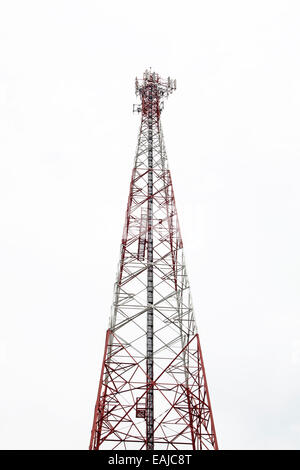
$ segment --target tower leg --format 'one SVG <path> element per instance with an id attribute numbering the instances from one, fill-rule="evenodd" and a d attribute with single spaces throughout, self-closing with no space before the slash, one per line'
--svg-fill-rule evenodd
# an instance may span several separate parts
<path id="1" fill-rule="evenodd" d="M 102 365 L 99 385 L 95 407 L 93 425 L 91 433 L 91 436 L 89 450 L 98 450 L 100 443 L 101 431 L 104 414 L 105 401 L 106 395 L 106 384 L 105 386 L 105 390 L 103 394 L 101 394 L 102 390 L 102 386 L 104 381 L 104 376 L 105 362 L 107 359 L 107 355 L 108 345 L 111 331 L 108 328 L 106 335 L 104 353 Z"/>

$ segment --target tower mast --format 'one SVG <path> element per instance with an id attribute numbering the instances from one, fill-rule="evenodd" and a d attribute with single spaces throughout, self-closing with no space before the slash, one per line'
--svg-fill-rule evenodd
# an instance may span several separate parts
<path id="1" fill-rule="evenodd" d="M 154 72 L 146 70 L 141 80 L 136 79 L 136 93 L 142 102 L 133 108 L 142 115 L 137 149 L 132 174 L 114 296 L 109 326 L 107 332 L 89 449 L 172 449 L 214 449 L 218 447 L 199 337 L 195 322 L 189 284 L 187 275 L 171 177 L 168 164 L 160 119 L 164 99 L 176 89 L 176 81 L 169 78 L 165 80 Z"/>

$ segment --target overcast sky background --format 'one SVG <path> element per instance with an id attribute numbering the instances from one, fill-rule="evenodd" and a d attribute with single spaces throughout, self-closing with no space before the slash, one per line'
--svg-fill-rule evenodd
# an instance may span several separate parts
<path id="1" fill-rule="evenodd" d="M 162 1 L 30 0 L 2 0 L 0 4 L 0 333 L 0 447 L 4 449 L 83 449 L 88 447 L 120 243 L 140 117 L 132 114 L 135 77 L 151 66 L 157 73 L 177 79 L 178 89 L 166 103 L 162 118 L 197 321 L 199 329 L 219 444 L 221 449 L 300 449 L 300 220 L 300 137 L 300 3 L 295 0 Z"/>

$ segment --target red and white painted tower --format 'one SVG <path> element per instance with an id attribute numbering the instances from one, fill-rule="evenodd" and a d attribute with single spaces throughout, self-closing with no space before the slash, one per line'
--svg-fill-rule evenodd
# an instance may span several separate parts
<path id="1" fill-rule="evenodd" d="M 145 450 L 218 449 L 217 441 L 199 338 L 195 321 L 183 250 L 183 245 L 177 215 L 170 171 L 168 164 L 160 118 L 163 107 L 163 99 L 176 89 L 176 81 L 169 79 L 165 80 L 152 71 L 146 71 L 142 80 L 136 79 L 136 93 L 142 102 L 133 108 L 141 114 L 141 123 L 131 180 L 125 223 L 121 246 L 120 258 L 109 325 L 106 335 L 105 347 L 90 443 L 90 449 L 138 449 Z"/>

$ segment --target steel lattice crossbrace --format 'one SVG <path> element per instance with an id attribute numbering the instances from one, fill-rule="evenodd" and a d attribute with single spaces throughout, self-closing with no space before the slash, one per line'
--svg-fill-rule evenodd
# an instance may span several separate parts
<path id="1" fill-rule="evenodd" d="M 135 108 L 141 115 L 141 123 L 136 154 L 133 168 L 119 263 L 109 326 L 106 336 L 105 348 L 91 438 L 90 449 L 218 449 L 199 338 L 194 318 L 189 282 L 187 275 L 170 171 L 168 164 L 160 118 L 164 98 L 176 88 L 176 81 L 163 79 L 153 72 L 146 70 L 142 80 L 136 80 L 136 92 L 142 103 Z"/>

